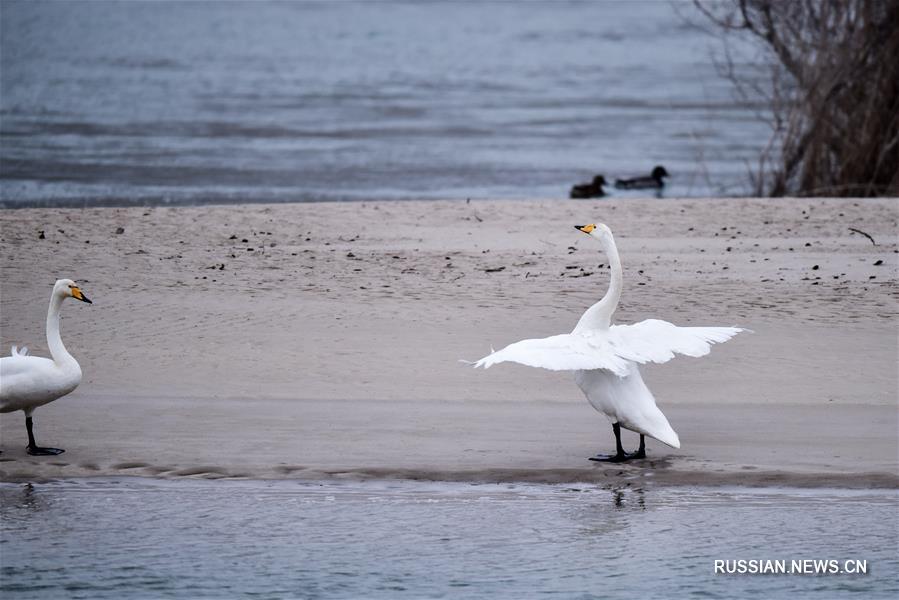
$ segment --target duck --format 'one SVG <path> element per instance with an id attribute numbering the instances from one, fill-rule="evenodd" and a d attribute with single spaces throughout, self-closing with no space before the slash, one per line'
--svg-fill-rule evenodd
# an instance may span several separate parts
<path id="1" fill-rule="evenodd" d="M 579 199 L 598 198 L 606 195 L 602 185 L 608 185 L 603 175 L 596 175 L 590 183 L 579 184 L 572 187 L 570 191 L 570 199 Z"/>
<path id="2" fill-rule="evenodd" d="M 8 413 L 20 410 L 24 412 L 28 440 L 27 453 L 36 456 L 57 455 L 63 453 L 63 449 L 38 446 L 35 440 L 32 413 L 36 409 L 68 394 L 77 388 L 82 379 L 82 371 L 76 359 L 68 352 L 61 339 L 59 325 L 61 305 L 66 298 L 73 298 L 89 304 L 93 304 L 72 279 L 58 279 L 53 286 L 46 322 L 46 336 L 51 358 L 30 356 L 26 348 L 19 350 L 17 346 L 12 347 L 10 356 L 0 358 L 0 413 Z"/>
<path id="3" fill-rule="evenodd" d="M 657 165 L 652 171 L 650 175 L 626 179 L 616 179 L 615 184 L 616 189 L 661 189 L 665 186 L 664 178 L 670 176 L 663 166 Z"/>
<path id="4" fill-rule="evenodd" d="M 615 454 L 598 454 L 588 460 L 615 462 L 646 458 L 645 436 L 651 437 L 675 449 L 681 448 L 679 436 L 657 405 L 654 397 L 642 378 L 639 365 L 649 363 L 665 363 L 679 354 L 694 357 L 704 356 L 710 352 L 711 345 L 724 342 L 746 330 L 738 327 L 681 327 L 660 319 L 648 319 L 631 325 L 612 325 L 612 319 L 622 294 L 623 276 L 621 260 L 611 230 L 606 224 L 575 225 L 575 228 L 599 242 L 607 256 L 611 271 L 609 288 L 603 297 L 584 312 L 571 333 L 536 339 L 527 339 L 513 343 L 473 363 L 475 367 L 488 368 L 499 363 L 510 362 L 557 371 L 572 371 L 577 385 L 593 408 L 607 417 L 611 423 L 616 445 Z M 639 448 L 630 454 L 624 451 L 621 439 L 622 428 L 639 434 Z"/>

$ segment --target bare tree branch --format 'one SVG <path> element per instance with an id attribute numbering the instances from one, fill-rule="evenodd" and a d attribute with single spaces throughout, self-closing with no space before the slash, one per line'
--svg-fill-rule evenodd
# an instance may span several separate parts
<path id="1" fill-rule="evenodd" d="M 899 195 L 899 59 L 899 0 L 731 0 L 724 2 L 693 0 L 700 13 L 725 34 L 723 75 L 734 84 L 736 93 L 743 101 L 750 102 L 750 97 L 767 101 L 770 111 L 771 138 L 759 155 L 757 171 L 749 174 L 756 192 L 774 195 L 808 195 L 825 192 L 841 195 Z M 770 90 L 761 90 L 756 80 L 735 68 L 725 39 L 731 34 L 757 39 L 770 58 Z"/>

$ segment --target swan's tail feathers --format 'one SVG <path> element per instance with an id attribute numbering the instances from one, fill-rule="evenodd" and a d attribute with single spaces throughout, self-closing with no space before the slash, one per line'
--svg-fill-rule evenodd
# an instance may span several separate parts
<path id="1" fill-rule="evenodd" d="M 663 443 L 676 449 L 680 449 L 680 442 L 677 434 L 666 420 L 662 426 L 656 427 L 653 433 L 648 434 L 652 437 Z"/>
<path id="2" fill-rule="evenodd" d="M 651 407 L 647 407 L 642 411 L 638 422 L 640 427 L 635 429 L 663 443 L 676 449 L 680 449 L 680 442 L 679 437 L 672 427 L 664 414 L 655 404 L 653 399 Z"/>
<path id="3" fill-rule="evenodd" d="M 20 350 L 17 345 L 11 345 L 11 356 L 28 356 L 28 347 L 23 346 Z"/>

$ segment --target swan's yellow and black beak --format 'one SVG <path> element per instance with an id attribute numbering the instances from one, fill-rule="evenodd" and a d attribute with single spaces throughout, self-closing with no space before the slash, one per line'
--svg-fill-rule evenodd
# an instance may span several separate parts
<path id="1" fill-rule="evenodd" d="M 593 224 L 590 224 L 586 225 L 575 225 L 574 227 L 579 230 L 585 233 L 589 234 L 597 227 Z"/>
<path id="2" fill-rule="evenodd" d="M 76 299 L 87 303 L 92 304 L 92 301 L 84 295 L 80 288 L 74 286 L 70 288 L 72 297 Z"/>

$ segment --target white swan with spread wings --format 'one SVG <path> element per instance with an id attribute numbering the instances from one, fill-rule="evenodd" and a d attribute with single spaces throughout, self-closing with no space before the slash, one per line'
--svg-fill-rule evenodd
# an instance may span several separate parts
<path id="1" fill-rule="evenodd" d="M 675 448 L 680 448 L 680 440 L 642 379 L 638 365 L 648 363 L 665 363 L 677 354 L 696 357 L 708 354 L 712 344 L 725 342 L 745 329 L 734 327 L 679 327 L 665 321 L 650 319 L 631 325 L 610 325 L 622 292 L 622 269 L 620 259 L 611 230 L 602 223 L 574 227 L 599 241 L 609 258 L 611 273 L 610 287 L 604 297 L 584 313 L 571 333 L 539 339 L 529 339 L 514 343 L 477 361 L 474 366 L 487 368 L 500 362 L 512 362 L 553 370 L 574 370 L 576 382 L 592 406 L 611 420 L 616 440 L 616 453 L 612 455 L 598 455 L 590 459 L 615 462 L 645 457 L 645 435 L 649 436 Z M 640 434 L 640 446 L 636 453 L 625 453 L 622 447 L 620 431 L 622 427 Z"/>

